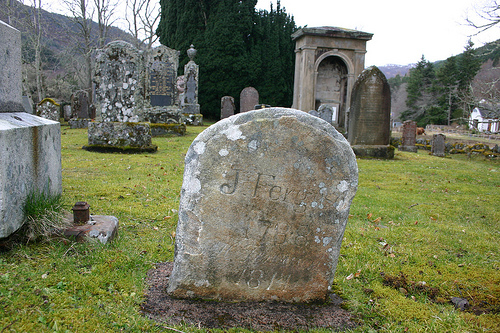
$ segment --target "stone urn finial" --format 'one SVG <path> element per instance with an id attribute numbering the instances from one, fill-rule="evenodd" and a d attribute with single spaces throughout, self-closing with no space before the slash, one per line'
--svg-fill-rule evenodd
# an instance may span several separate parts
<path id="1" fill-rule="evenodd" d="M 194 50 L 194 46 L 195 45 L 191 44 L 189 49 L 187 50 L 187 54 L 190 60 L 190 61 L 194 61 L 194 57 L 196 56 L 197 51 L 195 48 Z"/>

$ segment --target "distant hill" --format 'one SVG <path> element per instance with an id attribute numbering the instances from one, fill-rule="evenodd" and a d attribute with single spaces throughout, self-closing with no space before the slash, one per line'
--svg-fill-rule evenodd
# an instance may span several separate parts
<path id="1" fill-rule="evenodd" d="M 387 79 L 389 79 L 398 75 L 403 76 L 404 76 L 408 73 L 411 68 L 415 66 L 415 64 L 402 65 L 398 65 L 390 64 L 389 65 L 381 66 L 377 66 L 384 74 L 385 75 Z"/>
<path id="2" fill-rule="evenodd" d="M 41 9 L 41 53 L 43 76 L 43 97 L 51 97 L 60 102 L 69 101 L 71 94 L 75 91 L 85 88 L 84 70 L 85 62 L 83 55 L 84 39 L 74 18 L 59 14 L 49 12 Z M 33 9 L 15 0 L 0 0 L 0 19 L 8 24 L 21 31 L 23 62 L 23 79 L 24 93 L 33 96 L 36 103 L 35 93 L 36 89 L 33 64 L 35 57 L 34 46 Z M 134 44 L 133 36 L 116 27 L 109 27 L 105 43 L 117 40 L 123 40 Z M 93 45 L 97 45 L 98 35 L 98 25 L 95 21 L 91 23 L 91 38 Z M 62 0 L 59 5 L 64 5 Z"/>

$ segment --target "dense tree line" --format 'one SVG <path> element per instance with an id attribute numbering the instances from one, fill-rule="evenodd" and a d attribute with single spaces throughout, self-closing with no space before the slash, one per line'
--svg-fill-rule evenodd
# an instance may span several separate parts
<path id="1" fill-rule="evenodd" d="M 406 102 L 407 109 L 401 113 L 401 120 L 415 120 L 420 127 L 429 124 L 449 124 L 454 120 L 466 118 L 477 102 L 472 94 L 471 85 L 480 68 L 482 61 L 476 54 L 473 44 L 470 40 L 463 53 L 458 56 L 453 56 L 438 64 L 429 63 L 423 55 L 421 59 L 410 71 L 405 79 L 407 86 L 406 90 L 408 95 Z"/>
<path id="2" fill-rule="evenodd" d="M 239 95 L 242 89 L 248 86 L 254 86 L 259 92 L 261 102 L 275 106 L 291 106 L 293 97 L 294 53 L 294 44 L 290 35 L 297 30 L 293 17 L 287 14 L 278 1 L 276 9 L 271 6 L 270 11 L 254 9 L 258 0 L 160 0 L 161 8 L 161 19 L 157 32 L 162 44 L 181 51 L 181 70 L 188 60 L 185 52 L 192 43 L 198 51 L 196 62 L 200 67 L 199 100 L 202 112 L 207 118 L 218 119 L 220 115 L 220 100 L 224 95 L 234 96 L 236 105 L 239 105 Z"/>

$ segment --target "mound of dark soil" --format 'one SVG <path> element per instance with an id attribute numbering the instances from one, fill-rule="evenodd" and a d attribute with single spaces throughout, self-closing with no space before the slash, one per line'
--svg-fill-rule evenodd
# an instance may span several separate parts
<path id="1" fill-rule="evenodd" d="M 147 281 L 149 288 L 146 294 L 146 299 L 142 306 L 143 313 L 152 319 L 167 324 L 178 324 L 182 323 L 199 327 L 227 329 L 233 327 L 242 327 L 261 331 L 284 330 L 304 330 L 317 327 L 341 330 L 354 327 L 357 323 L 349 312 L 339 307 L 339 298 L 332 297 L 332 302 L 325 304 L 296 304 L 272 302 L 251 302 L 229 303 L 209 301 L 182 300 L 170 298 L 165 292 L 173 266 L 171 262 L 157 264 L 156 268 L 148 272 Z"/>

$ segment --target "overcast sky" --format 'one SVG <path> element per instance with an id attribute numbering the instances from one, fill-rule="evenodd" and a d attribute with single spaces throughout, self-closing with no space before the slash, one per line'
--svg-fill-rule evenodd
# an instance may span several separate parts
<path id="1" fill-rule="evenodd" d="M 470 35 L 478 31 L 466 24 L 466 16 L 475 17 L 475 10 L 483 8 L 492 0 L 421 0 L 417 1 L 399 0 L 281 0 L 281 6 L 285 8 L 287 13 L 293 16 L 297 25 L 310 27 L 331 26 L 354 29 L 374 34 L 372 40 L 367 42 L 367 50 L 365 66 L 375 65 L 380 66 L 390 64 L 405 65 L 418 62 L 423 54 L 430 62 L 441 60 L 462 53 Z M 500 24 L 486 32 L 472 37 L 475 48 L 500 38 Z M 43 8 L 55 12 L 66 12 L 62 0 L 42 0 Z M 258 0 L 257 8 L 269 10 L 271 2 L 275 8 L 277 0 Z M 121 6 L 125 6 L 125 0 L 116 0 Z"/>
<path id="2" fill-rule="evenodd" d="M 367 42 L 366 66 L 376 65 L 380 66 L 390 64 L 404 65 L 418 62 L 423 54 L 430 62 L 444 59 L 462 52 L 471 34 L 475 33 L 474 29 L 466 25 L 465 17 L 474 15 L 474 8 L 482 8 L 486 0 L 422 0 L 416 1 L 388 0 L 281 0 L 281 6 L 285 8 L 287 13 L 293 15 L 297 26 L 317 27 L 322 26 L 333 26 L 359 30 L 374 34 L 372 40 Z M 477 48 L 486 43 L 500 38 L 500 25 L 487 32 L 471 38 Z M 258 0 L 257 8 L 269 10 L 271 1 L 276 7 L 276 0 Z"/>

